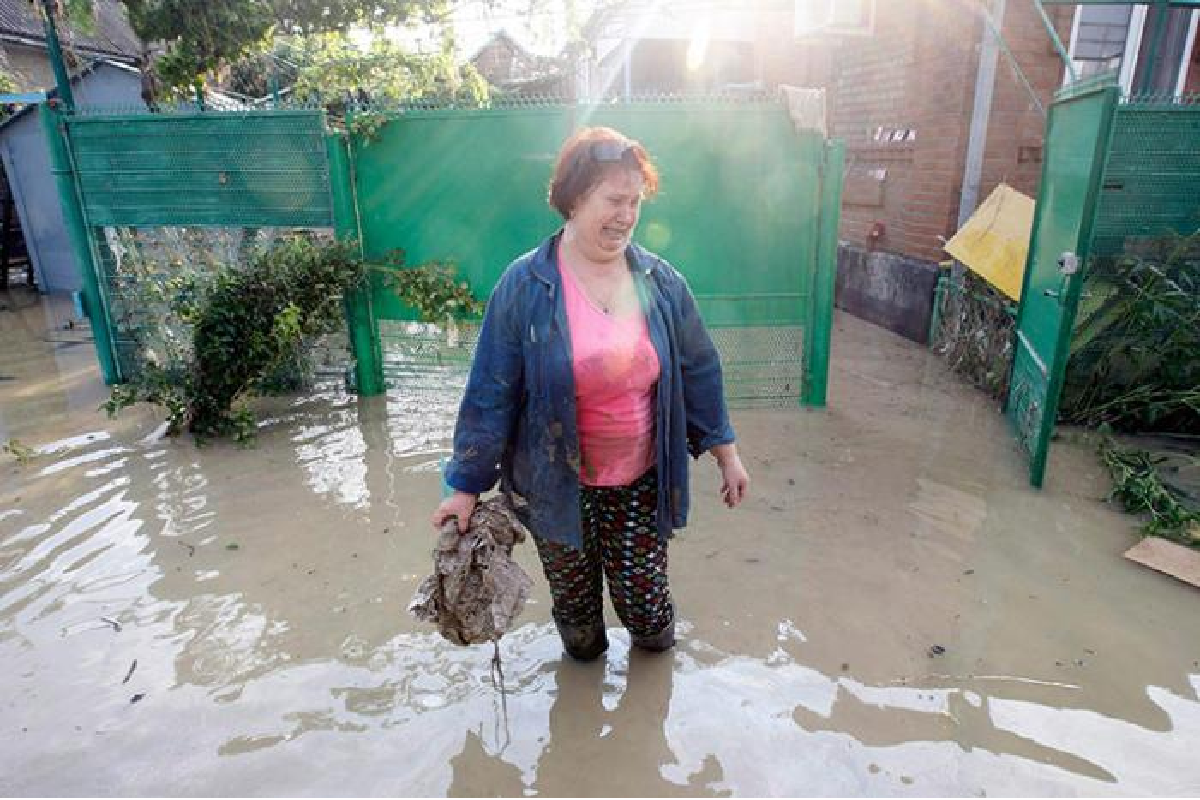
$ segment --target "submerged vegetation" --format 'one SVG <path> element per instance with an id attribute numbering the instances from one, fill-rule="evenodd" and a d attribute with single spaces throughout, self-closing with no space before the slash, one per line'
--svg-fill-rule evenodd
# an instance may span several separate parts
<path id="1" fill-rule="evenodd" d="M 1149 519 L 1142 528 L 1143 534 L 1163 537 L 1194 548 L 1200 548 L 1200 487 L 1196 484 L 1200 473 L 1200 457 L 1191 452 L 1161 449 L 1154 451 L 1133 447 L 1122 447 L 1109 436 L 1104 436 L 1099 449 L 1101 460 L 1109 471 L 1114 484 L 1109 499 L 1117 502 L 1129 513 L 1148 515 Z"/>
<path id="2" fill-rule="evenodd" d="M 121 318 L 124 326 L 137 332 L 135 376 L 129 383 L 116 386 L 103 407 L 111 416 L 140 401 L 163 407 L 171 434 L 189 431 L 198 439 L 230 437 L 243 442 L 252 438 L 256 422 L 247 402 L 252 397 L 293 391 L 306 385 L 314 372 L 305 345 L 343 328 L 345 296 L 366 283 L 369 270 L 381 271 L 387 284 L 425 320 L 452 325 L 454 318 L 477 313 L 481 307 L 466 283 L 455 279 L 453 265 L 439 261 L 404 269 L 402 253 L 395 252 L 384 263 L 368 264 L 359 256 L 356 244 L 302 233 L 279 237 L 263 250 L 241 243 L 231 249 L 231 262 L 223 264 L 190 251 L 185 258 L 141 258 L 135 241 L 122 242 L 119 271 L 133 279 L 134 294 L 123 301 L 122 309 L 137 306 L 137 316 L 127 309 Z"/>

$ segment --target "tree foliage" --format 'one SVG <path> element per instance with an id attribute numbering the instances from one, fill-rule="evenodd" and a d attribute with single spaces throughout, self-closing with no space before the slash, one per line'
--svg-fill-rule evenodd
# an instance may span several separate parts
<path id="1" fill-rule="evenodd" d="M 347 98 L 362 101 L 437 100 L 476 104 L 488 98 L 487 82 L 471 64 L 457 65 L 449 49 L 434 55 L 408 53 L 399 44 L 378 36 L 362 49 L 346 37 L 334 34 L 315 34 L 278 40 L 272 52 L 253 55 L 231 65 L 229 83 L 231 90 L 253 97 L 262 97 L 270 92 L 270 77 L 274 74 L 280 87 L 290 86 L 292 98 L 304 101 L 334 100 Z"/>
<path id="2" fill-rule="evenodd" d="M 264 47 L 274 35 L 285 35 L 344 32 L 354 26 L 377 27 L 419 21 L 436 21 L 446 14 L 447 0 L 203 0 L 122 0 L 134 30 L 144 42 L 163 42 L 167 49 L 156 65 L 157 73 L 168 87 L 188 86 L 199 76 L 216 70 Z M 70 0 L 74 3 L 89 3 L 93 0 Z"/>

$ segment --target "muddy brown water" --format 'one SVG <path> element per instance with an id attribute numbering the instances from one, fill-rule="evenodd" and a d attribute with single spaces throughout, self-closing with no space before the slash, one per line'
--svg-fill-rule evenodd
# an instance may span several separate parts
<path id="1" fill-rule="evenodd" d="M 590 666 L 563 662 L 541 578 L 517 629 L 501 642 L 508 693 L 502 698 L 490 683 L 490 647 L 456 648 L 402 611 L 430 563 L 429 511 L 437 500 L 453 405 L 401 394 L 360 402 L 332 384 L 302 397 L 266 401 L 255 449 L 166 439 L 153 409 L 136 409 L 111 422 L 94 410 L 105 397 L 86 330 L 64 330 L 64 304 L 31 304 L 0 316 L 0 442 L 15 438 L 38 451 L 26 464 L 0 454 L 0 793 L 7 795 L 1164 795 L 1200 793 L 1200 593 L 1120 558 L 1136 539 L 1135 521 L 1105 505 L 1106 479 L 1087 445 L 1057 444 L 1045 492 L 1027 489 L 1021 460 L 992 404 L 954 379 L 928 351 L 850 317 L 837 317 L 829 410 L 741 410 L 734 419 L 754 485 L 751 499 L 736 513 L 722 509 L 714 464 L 696 466 L 693 525 L 673 543 L 671 572 L 683 633 L 677 650 L 660 658 L 629 651 L 627 636 L 614 624 L 609 657 Z M 536 576 L 534 550 L 523 546 L 518 558 Z"/>

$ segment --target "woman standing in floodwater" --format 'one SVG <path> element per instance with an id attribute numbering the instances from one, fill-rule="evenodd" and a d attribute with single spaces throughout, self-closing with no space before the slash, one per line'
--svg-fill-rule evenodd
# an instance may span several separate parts
<path id="1" fill-rule="evenodd" d="M 454 516 L 463 531 L 479 496 L 500 481 L 533 534 L 553 599 L 553 616 L 567 653 L 580 660 L 595 659 L 608 648 L 603 615 L 603 580 L 606 576 L 613 605 L 637 648 L 661 652 L 675 643 L 675 614 L 667 577 L 667 546 L 673 530 L 686 524 L 689 502 L 687 457 L 712 452 L 721 471 L 723 500 L 730 509 L 743 502 L 750 480 L 738 454 L 724 399 L 720 361 L 684 278 L 663 259 L 631 242 L 643 199 L 658 191 L 658 174 L 643 146 L 611 129 L 599 127 L 579 130 L 562 146 L 550 185 L 549 203 L 566 221 L 560 230 L 508 266 L 489 300 L 454 437 L 454 451 L 444 478 L 454 491 L 432 514 L 435 529 Z"/>

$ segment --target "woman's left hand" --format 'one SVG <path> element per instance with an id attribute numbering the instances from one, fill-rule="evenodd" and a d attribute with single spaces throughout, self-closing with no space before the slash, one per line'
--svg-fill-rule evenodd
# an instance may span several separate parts
<path id="1" fill-rule="evenodd" d="M 713 448 L 714 455 L 717 459 L 722 475 L 722 483 L 721 492 L 724 503 L 731 509 L 737 507 L 745 498 L 749 492 L 750 478 L 733 444 Z"/>

